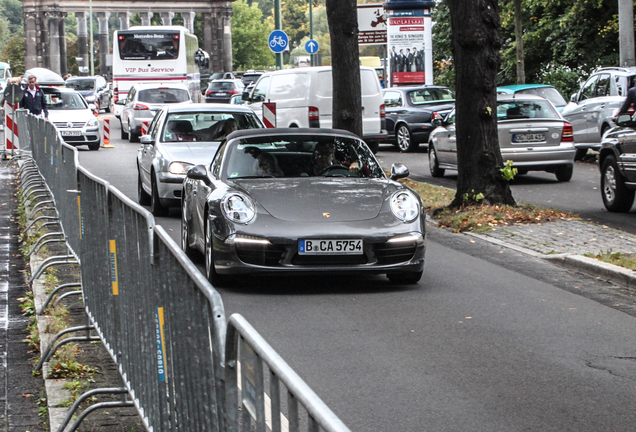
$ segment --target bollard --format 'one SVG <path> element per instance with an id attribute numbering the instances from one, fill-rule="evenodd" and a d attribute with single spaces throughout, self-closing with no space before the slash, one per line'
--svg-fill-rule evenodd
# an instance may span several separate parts
<path id="1" fill-rule="evenodd" d="M 103 147 L 106 148 L 114 148 L 114 146 L 110 144 L 110 120 L 108 119 L 104 119 L 103 122 Z"/>
<path id="2" fill-rule="evenodd" d="M 141 136 L 145 135 L 148 133 L 149 123 L 147 120 L 142 120 L 141 131 Z"/>

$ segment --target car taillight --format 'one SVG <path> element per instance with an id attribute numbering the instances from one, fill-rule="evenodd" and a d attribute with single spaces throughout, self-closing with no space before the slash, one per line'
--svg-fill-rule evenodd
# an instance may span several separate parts
<path id="1" fill-rule="evenodd" d="M 380 107 L 380 117 L 383 118 L 386 116 L 385 105 L 386 104 L 382 104 Z"/>
<path id="2" fill-rule="evenodd" d="M 573 129 L 572 125 L 568 123 L 564 123 L 561 142 L 572 142 L 574 141 L 573 136 Z"/>
<path id="3" fill-rule="evenodd" d="M 228 93 L 232 95 L 238 94 L 238 91 L 234 90 L 230 90 Z"/>
<path id="4" fill-rule="evenodd" d="M 211 90 L 207 90 L 205 94 L 207 95 L 211 95 L 213 92 Z"/>
<path id="5" fill-rule="evenodd" d="M 148 110 L 149 108 L 149 107 L 145 105 L 140 103 L 137 103 L 133 105 L 132 109 L 135 110 Z"/>
<path id="6" fill-rule="evenodd" d="M 319 111 L 318 107 L 310 106 L 309 107 L 308 117 L 309 121 L 315 120 L 319 120 Z"/>
<path id="7" fill-rule="evenodd" d="M 435 111 L 432 115 L 431 120 L 435 120 L 436 119 L 441 120 L 443 117 L 440 113 L 436 112 Z"/>
<path id="8" fill-rule="evenodd" d="M 629 115 L 633 115 L 635 111 L 634 108 L 634 104 L 631 104 L 627 112 Z"/>

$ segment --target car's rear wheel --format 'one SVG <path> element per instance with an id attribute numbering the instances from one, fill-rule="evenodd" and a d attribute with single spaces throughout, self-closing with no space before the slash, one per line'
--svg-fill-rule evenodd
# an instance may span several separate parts
<path id="1" fill-rule="evenodd" d="M 120 119 L 120 123 L 121 139 L 124 140 L 128 139 L 128 134 L 129 133 L 125 132 L 121 118 Z"/>
<path id="2" fill-rule="evenodd" d="M 151 197 L 143 188 L 141 177 L 140 173 L 138 172 L 138 203 L 141 205 L 149 205 L 151 202 Z"/>
<path id="3" fill-rule="evenodd" d="M 559 169 L 555 172 L 556 177 L 559 182 L 566 182 L 571 180 L 573 173 L 573 167 L 574 166 L 570 165 L 569 166 L 563 167 Z"/>
<path id="4" fill-rule="evenodd" d="M 413 138 L 407 125 L 403 124 L 399 124 L 396 134 L 397 144 L 401 152 L 414 152 L 418 147 L 418 145 Z"/>
<path id="5" fill-rule="evenodd" d="M 608 156 L 603 163 L 601 173 L 601 188 L 603 201 L 606 208 L 612 212 L 626 212 L 630 210 L 634 202 L 635 192 L 627 188 L 623 177 L 619 170 L 614 156 Z"/>
<path id="6" fill-rule="evenodd" d="M 391 273 L 390 272 L 387 276 L 390 282 L 396 284 L 414 284 L 418 283 L 421 278 L 423 274 L 423 270 L 418 272 Z"/>
<path id="7" fill-rule="evenodd" d="M 575 160 L 581 160 L 587 155 L 588 149 L 586 148 L 577 148 L 575 151 Z"/>
<path id="8" fill-rule="evenodd" d="M 214 260 L 213 235 L 211 226 L 212 222 L 209 218 L 206 218 L 205 241 L 205 270 L 208 281 L 214 286 L 225 286 L 228 282 L 228 277 L 217 274 L 214 264 Z"/>
<path id="9" fill-rule="evenodd" d="M 430 142 L 429 144 L 428 156 L 429 160 L 429 166 L 430 172 L 432 177 L 444 177 L 445 169 L 440 168 L 435 148 Z"/>
<path id="10" fill-rule="evenodd" d="M 131 129 L 128 135 L 129 135 L 129 142 L 132 143 L 137 142 L 139 141 L 139 137 L 140 135 L 136 133 L 132 132 L 132 130 Z"/>
<path id="11" fill-rule="evenodd" d="M 163 216 L 168 213 L 168 209 L 165 207 L 163 207 L 160 201 L 157 185 L 154 173 L 151 173 L 151 192 L 150 209 L 151 213 L 155 216 Z"/>

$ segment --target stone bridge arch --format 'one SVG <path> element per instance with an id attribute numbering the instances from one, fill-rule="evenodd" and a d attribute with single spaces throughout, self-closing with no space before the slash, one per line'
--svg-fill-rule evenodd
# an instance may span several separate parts
<path id="1" fill-rule="evenodd" d="M 22 0 L 26 43 L 25 68 L 44 67 L 63 75 L 67 73 L 66 37 L 64 19 L 68 12 L 74 12 L 77 20 L 79 57 L 81 66 L 89 66 L 88 28 L 89 14 L 92 2 L 92 10 L 98 21 L 99 34 L 100 70 L 94 72 L 103 75 L 108 73 L 106 55 L 110 53 L 110 37 L 107 20 L 115 13 L 120 22 L 120 30 L 128 29 L 132 15 L 138 12 L 143 25 L 150 25 L 153 14 L 159 14 L 164 25 L 171 25 L 175 14 L 180 14 L 183 18 L 185 26 L 193 33 L 196 13 L 201 13 L 203 30 L 203 41 L 199 41 L 200 47 L 210 54 L 210 71 L 232 71 L 232 65 L 231 14 L 232 16 L 231 0 L 174 0 L 163 2 L 143 0 L 94 0 L 90 2 L 86 0 Z"/>

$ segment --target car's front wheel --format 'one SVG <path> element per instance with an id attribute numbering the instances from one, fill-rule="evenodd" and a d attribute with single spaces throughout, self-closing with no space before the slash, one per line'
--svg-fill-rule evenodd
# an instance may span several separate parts
<path id="1" fill-rule="evenodd" d="M 120 117 L 120 123 L 121 139 L 124 140 L 128 139 L 128 133 L 124 131 L 123 122 Z"/>
<path id="2" fill-rule="evenodd" d="M 151 192 L 150 209 L 151 213 L 155 216 L 163 216 L 168 213 L 168 209 L 161 204 L 158 192 L 157 184 L 154 173 L 151 176 Z"/>
<path id="3" fill-rule="evenodd" d="M 188 218 L 186 212 L 185 200 L 182 208 L 181 229 L 181 247 L 184 252 L 189 258 L 193 259 L 198 257 L 197 251 L 190 246 L 189 241 L 189 229 Z"/>
<path id="4" fill-rule="evenodd" d="M 213 232 L 211 219 L 207 217 L 205 233 L 205 270 L 208 281 L 214 286 L 223 286 L 227 284 L 227 277 L 217 274 L 214 264 Z"/>
<path id="5" fill-rule="evenodd" d="M 428 157 L 429 161 L 429 166 L 430 172 L 432 177 L 444 177 L 445 169 L 440 168 L 439 163 L 437 157 L 436 151 L 432 143 L 429 143 Z"/>
<path id="6" fill-rule="evenodd" d="M 149 205 L 151 201 L 151 196 L 145 191 L 143 187 L 140 173 L 138 171 L 138 203 L 141 205 Z"/>
<path id="7" fill-rule="evenodd" d="M 390 282 L 396 284 L 414 284 L 418 283 L 421 278 L 423 274 L 423 270 L 418 272 L 391 273 L 390 272 L 387 276 Z"/>
<path id="8" fill-rule="evenodd" d="M 99 150 L 100 146 L 100 142 L 94 142 L 96 143 L 92 143 L 88 144 L 88 147 L 90 151 L 95 151 Z"/>
<path id="9" fill-rule="evenodd" d="M 397 128 L 396 137 L 397 144 L 401 152 L 414 152 L 418 148 L 418 144 L 413 138 L 407 125 L 401 123 Z"/>
<path id="10" fill-rule="evenodd" d="M 601 188 L 603 201 L 606 208 L 612 212 L 626 212 L 630 210 L 634 202 L 635 192 L 627 188 L 623 177 L 618 168 L 616 160 L 613 156 L 608 156 L 603 163 L 601 173 Z"/>

